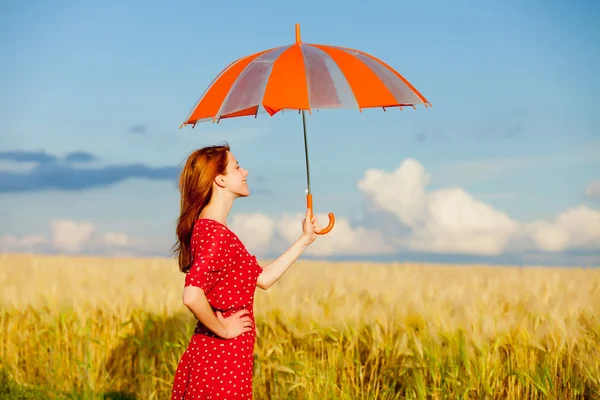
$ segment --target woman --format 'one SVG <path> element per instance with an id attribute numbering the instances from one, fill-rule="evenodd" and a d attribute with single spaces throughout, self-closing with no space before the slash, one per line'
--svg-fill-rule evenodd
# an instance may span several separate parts
<path id="1" fill-rule="evenodd" d="M 253 352 L 255 341 L 255 322 L 253 310 L 254 294 L 256 286 L 266 290 L 275 283 L 310 244 L 314 242 L 320 229 L 315 218 L 311 219 L 309 209 L 302 223 L 302 233 L 297 241 L 285 252 L 273 262 L 261 267 L 239 239 L 227 226 L 226 219 L 235 199 L 250 195 L 246 179 L 248 172 L 239 166 L 228 145 L 205 147 L 192 153 L 187 160 L 180 177 L 181 211 L 176 230 L 178 239 L 174 251 L 178 256 L 180 270 L 186 274 L 182 300 L 198 321 L 188 347 L 180 359 L 175 375 L 171 399 L 252 399 L 252 387 Z"/>

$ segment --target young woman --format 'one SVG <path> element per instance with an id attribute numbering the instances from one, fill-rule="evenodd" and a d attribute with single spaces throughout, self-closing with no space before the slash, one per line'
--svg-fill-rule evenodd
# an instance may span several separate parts
<path id="1" fill-rule="evenodd" d="M 239 166 L 228 145 L 205 147 L 192 153 L 187 160 L 180 177 L 181 211 L 176 230 L 178 239 L 173 252 L 178 255 L 180 270 L 186 274 L 183 295 L 183 302 L 198 321 L 188 346 L 181 358 L 175 374 L 171 400 L 194 399 L 252 399 L 253 348 L 255 343 L 254 294 L 256 286 L 266 290 L 275 283 L 310 244 L 314 242 L 321 228 L 307 210 L 299 238 L 286 252 L 262 268 L 239 239 L 227 226 L 227 217 L 235 198 L 248 196 L 247 171 Z"/>

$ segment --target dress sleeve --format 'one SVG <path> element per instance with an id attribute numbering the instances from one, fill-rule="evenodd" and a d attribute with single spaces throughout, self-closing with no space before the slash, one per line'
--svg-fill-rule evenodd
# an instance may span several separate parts
<path id="1" fill-rule="evenodd" d="M 189 271 L 186 275 L 185 282 L 185 286 L 196 286 L 203 290 L 205 293 L 210 291 L 223 276 L 225 271 L 226 266 L 227 238 L 226 233 L 222 227 L 216 226 L 212 226 L 198 233 L 192 251 L 192 264 Z"/>

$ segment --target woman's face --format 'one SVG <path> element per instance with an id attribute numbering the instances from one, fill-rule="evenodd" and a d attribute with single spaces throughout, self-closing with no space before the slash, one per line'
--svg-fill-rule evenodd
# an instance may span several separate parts
<path id="1" fill-rule="evenodd" d="M 246 179 L 248 172 L 244 169 L 240 167 L 238 162 L 232 153 L 228 151 L 228 163 L 225 174 L 223 177 L 225 181 L 225 187 L 231 192 L 238 197 L 245 197 L 249 195 L 249 188 Z"/>

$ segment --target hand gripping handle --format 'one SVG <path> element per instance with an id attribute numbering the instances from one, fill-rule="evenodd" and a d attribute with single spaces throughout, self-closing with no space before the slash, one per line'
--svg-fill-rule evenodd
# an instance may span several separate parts
<path id="1" fill-rule="evenodd" d="M 329 224 L 319 232 L 317 233 L 322 235 L 326 234 L 330 232 L 334 226 L 335 222 L 335 217 L 333 213 L 329 213 L 328 215 L 329 219 Z M 314 214 L 313 209 L 312 198 L 312 194 L 308 193 L 310 194 L 307 194 L 307 206 L 310 211 L 311 219 Z"/>

